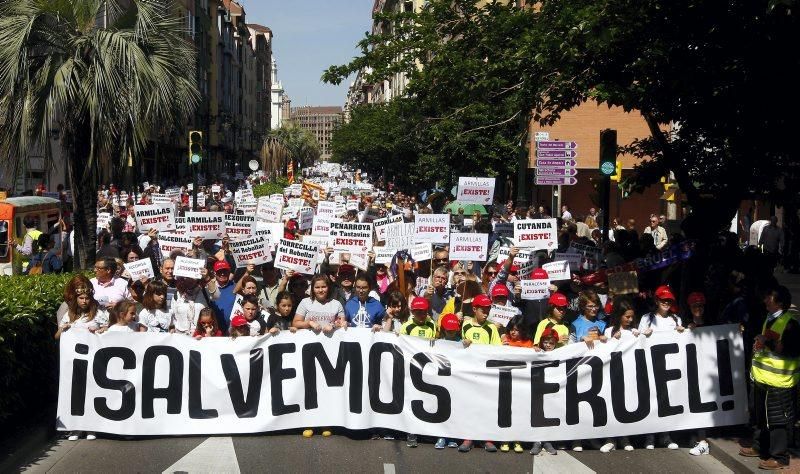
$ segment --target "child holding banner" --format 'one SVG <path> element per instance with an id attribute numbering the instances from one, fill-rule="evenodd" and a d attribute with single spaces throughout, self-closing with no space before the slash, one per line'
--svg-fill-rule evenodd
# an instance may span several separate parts
<path id="1" fill-rule="evenodd" d="M 400 329 L 400 334 L 405 335 L 419 337 L 426 339 L 434 339 L 436 336 L 436 325 L 430 315 L 430 303 L 425 297 L 416 296 L 412 301 L 410 306 L 412 317 L 403 324 Z M 407 434 L 407 446 L 413 448 L 418 446 L 416 434 Z"/>
<path id="2" fill-rule="evenodd" d="M 127 300 L 122 301 L 118 302 L 110 312 L 108 332 L 139 332 L 141 326 L 135 321 L 136 315 L 136 304 Z"/>
<path id="3" fill-rule="evenodd" d="M 280 331 L 284 330 L 288 330 L 293 333 L 297 331 L 297 328 L 292 326 L 294 315 L 293 311 L 294 307 L 294 298 L 291 292 L 286 291 L 282 291 L 275 297 L 276 306 L 269 309 L 270 314 L 267 319 L 267 328 L 270 334 L 275 334 Z"/>
<path id="4" fill-rule="evenodd" d="M 216 318 L 211 308 L 203 308 L 200 313 L 197 326 L 193 335 L 194 338 L 199 340 L 205 337 L 221 337 L 223 334 L 219 326 Z"/>
<path id="5" fill-rule="evenodd" d="M 142 301 L 143 308 L 139 314 L 139 322 L 146 327 L 148 332 L 168 332 L 172 325 L 173 316 L 167 305 L 167 285 L 162 281 L 156 280 L 149 283 L 146 287 Z"/>
<path id="6" fill-rule="evenodd" d="M 539 337 L 538 344 L 542 351 L 548 352 L 553 350 L 557 347 L 562 336 L 555 328 L 555 326 L 551 326 L 543 329 Z M 539 441 L 535 441 L 530 452 L 531 455 L 539 455 L 543 448 L 549 455 L 557 455 L 557 451 L 550 441 L 543 442 Z"/>

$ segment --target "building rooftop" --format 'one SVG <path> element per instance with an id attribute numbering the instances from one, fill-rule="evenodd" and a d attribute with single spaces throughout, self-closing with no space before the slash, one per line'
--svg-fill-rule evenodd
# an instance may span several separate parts
<path id="1" fill-rule="evenodd" d="M 324 114 L 341 114 L 343 111 L 341 106 L 302 106 L 298 107 L 292 108 L 292 115 L 299 114 L 303 115 Z"/>

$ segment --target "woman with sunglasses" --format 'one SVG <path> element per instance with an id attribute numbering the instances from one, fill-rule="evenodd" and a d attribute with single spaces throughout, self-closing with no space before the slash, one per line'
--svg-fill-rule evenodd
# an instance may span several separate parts
<path id="1" fill-rule="evenodd" d="M 498 271 L 498 266 L 496 262 L 491 262 L 486 265 L 483 270 L 481 275 L 481 279 L 482 293 L 488 294 L 491 281 L 495 279 L 497 275 Z"/>

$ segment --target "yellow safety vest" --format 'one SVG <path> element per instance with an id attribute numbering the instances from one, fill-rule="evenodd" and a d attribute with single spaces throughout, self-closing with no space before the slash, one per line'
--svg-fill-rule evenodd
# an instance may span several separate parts
<path id="1" fill-rule="evenodd" d="M 751 368 L 751 373 L 753 380 L 759 383 L 773 387 L 780 388 L 792 388 L 800 382 L 800 358 L 788 358 L 767 350 L 762 350 L 754 353 Z M 769 329 L 782 337 L 784 331 L 787 325 L 794 317 L 797 313 L 785 311 L 775 321 Z M 766 331 L 767 327 L 766 320 L 762 329 L 762 334 Z"/>

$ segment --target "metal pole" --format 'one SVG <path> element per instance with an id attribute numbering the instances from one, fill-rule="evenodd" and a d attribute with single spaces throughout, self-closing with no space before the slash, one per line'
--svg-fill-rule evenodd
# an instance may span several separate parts
<path id="1" fill-rule="evenodd" d="M 197 164 L 191 164 L 193 189 L 192 196 L 192 209 L 195 213 L 197 210 L 197 194 L 198 190 L 197 177 Z"/>
<path id="2" fill-rule="evenodd" d="M 562 185 L 557 185 L 557 194 L 558 192 L 557 200 L 557 204 L 555 209 L 553 209 L 553 216 L 551 217 L 556 217 L 560 215 L 560 209 L 562 205 Z"/>

